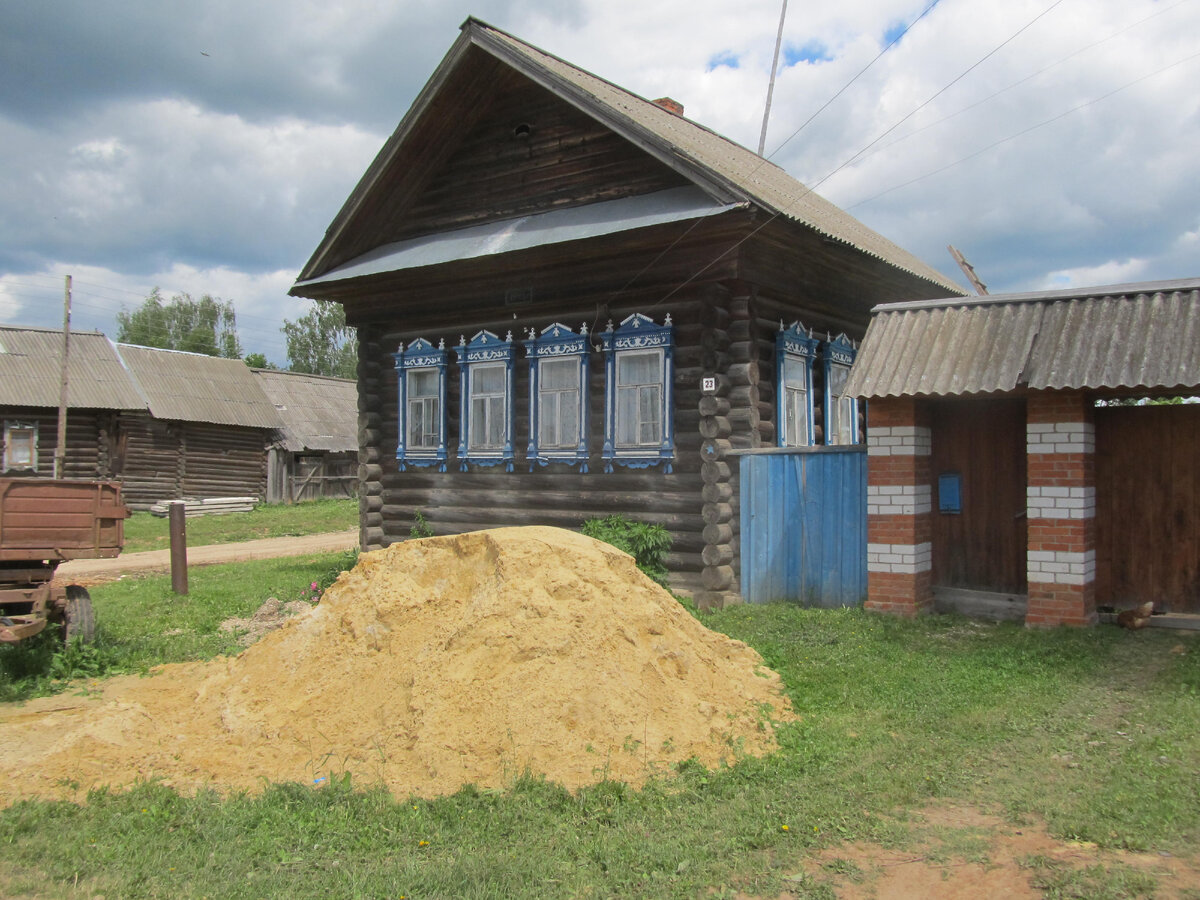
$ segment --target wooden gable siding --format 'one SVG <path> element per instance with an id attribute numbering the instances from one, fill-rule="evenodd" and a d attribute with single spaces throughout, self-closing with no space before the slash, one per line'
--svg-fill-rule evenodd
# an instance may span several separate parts
<path id="1" fill-rule="evenodd" d="M 513 70 L 503 70 L 481 115 L 406 209 L 398 209 L 376 236 L 382 243 L 570 206 L 637 195 L 689 184 L 682 176 L 658 162 L 594 120 Z M 517 137 L 517 128 L 528 129 L 525 137 Z"/>
<path id="2" fill-rule="evenodd" d="M 155 420 L 144 414 L 124 414 L 121 421 L 122 468 L 120 474 L 125 502 L 132 508 L 144 510 L 160 500 L 225 496 L 265 496 L 267 432 L 260 429 Z"/>
<path id="3" fill-rule="evenodd" d="M 107 436 L 112 417 L 107 411 L 70 409 L 67 416 L 66 453 L 63 475 L 68 478 L 92 479 L 109 477 L 109 448 Z M 0 411 L 0 427 L 4 420 L 35 424 L 38 432 L 37 471 L 17 470 L 10 474 L 18 477 L 23 474 L 39 477 L 54 477 L 54 456 L 57 443 L 57 411 L 38 408 L 16 407 L 2 407 Z M 0 429 L 0 441 L 4 432 Z"/>

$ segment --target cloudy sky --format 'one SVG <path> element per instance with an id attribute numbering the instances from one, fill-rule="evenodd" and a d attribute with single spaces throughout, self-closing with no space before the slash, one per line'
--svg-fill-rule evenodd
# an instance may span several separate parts
<path id="1" fill-rule="evenodd" d="M 304 315 L 307 303 L 285 295 L 336 212 L 458 34 L 461 21 L 472 14 L 647 98 L 669 95 L 684 103 L 687 116 L 753 149 L 757 147 L 781 0 L 385 0 L 192 0 L 48 0 L 0 5 L 0 323 L 61 327 L 64 275 L 74 278 L 72 326 L 116 333 L 116 312 L 135 309 L 152 288 L 233 300 L 244 349 L 286 363 L 280 323 Z M 945 246 L 961 249 L 993 292 L 1199 276 L 1200 265 L 1200 0 L 939 0 L 863 0 L 793 3 L 787 16 L 766 152 L 777 164 L 877 230 L 965 284 Z"/>

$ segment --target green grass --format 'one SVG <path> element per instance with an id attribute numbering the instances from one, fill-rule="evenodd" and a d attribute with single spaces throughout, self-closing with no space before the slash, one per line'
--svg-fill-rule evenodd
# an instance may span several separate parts
<path id="1" fill-rule="evenodd" d="M 45 897 L 361 897 L 365 898 L 658 897 L 758 896 L 833 897 L 826 875 L 802 873 L 803 858 L 823 847 L 856 840 L 903 848 L 914 836 L 912 813 L 929 803 L 963 802 L 1005 814 L 1015 822 L 1043 816 L 1057 837 L 1093 840 L 1102 846 L 1194 854 L 1200 823 L 1200 639 L 1156 629 L 1132 633 L 1109 629 L 1039 631 L 938 616 L 908 621 L 864 614 L 774 606 L 736 608 L 702 616 L 705 624 L 752 644 L 780 674 L 801 719 L 782 730 L 779 753 L 713 772 L 685 763 L 677 777 L 636 791 L 609 782 L 573 794 L 537 778 L 521 777 L 503 792 L 464 791 L 438 800 L 396 800 L 382 791 L 339 779 L 320 789 L 294 784 L 273 785 L 259 795 L 182 797 L 153 782 L 122 792 L 95 791 L 86 804 L 22 802 L 0 812 L 0 844 L 4 849 L 0 894 Z M 339 565 L 335 556 L 204 569 L 213 578 L 194 578 L 190 600 L 172 597 L 165 577 L 93 590 L 106 644 L 125 669 L 167 659 L 199 658 L 230 649 L 214 628 L 227 615 L 243 615 L 272 593 L 282 598 Z M 1153 877 L 1112 866 L 1076 871 L 1037 858 L 1026 863 L 1047 896 L 1143 896 Z"/>
<path id="2" fill-rule="evenodd" d="M 317 500 L 288 505 L 262 505 L 249 512 L 188 518 L 186 524 L 188 546 L 245 541 L 271 537 L 298 536 L 346 530 L 358 526 L 358 500 Z M 125 521 L 124 530 L 125 540 L 123 552 L 133 552 L 170 549 L 169 520 L 146 512 L 135 512 Z"/>

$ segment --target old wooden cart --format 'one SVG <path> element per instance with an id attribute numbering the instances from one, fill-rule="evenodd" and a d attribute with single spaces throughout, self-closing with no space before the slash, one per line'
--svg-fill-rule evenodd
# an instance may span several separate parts
<path id="1" fill-rule="evenodd" d="M 49 621 L 61 624 L 64 641 L 74 637 L 90 641 L 94 632 L 94 615 L 88 591 L 79 585 L 61 586 L 51 584 L 60 562 L 73 559 L 116 557 L 123 544 L 123 521 L 129 514 L 121 500 L 119 483 L 77 480 L 52 480 L 33 478 L 0 478 L 0 643 L 14 643 L 42 632 Z"/>

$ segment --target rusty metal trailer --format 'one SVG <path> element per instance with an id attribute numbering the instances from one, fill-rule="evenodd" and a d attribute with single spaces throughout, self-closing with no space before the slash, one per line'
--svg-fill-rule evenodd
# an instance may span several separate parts
<path id="1" fill-rule="evenodd" d="M 50 621 L 62 625 L 64 641 L 74 637 L 90 640 L 94 632 L 94 616 L 88 591 L 79 585 L 59 586 L 51 584 L 58 564 L 66 560 L 117 557 L 123 544 L 123 523 L 129 513 L 121 500 L 119 482 L 25 478 L 0 478 L 0 643 L 14 643 L 42 632 Z"/>

